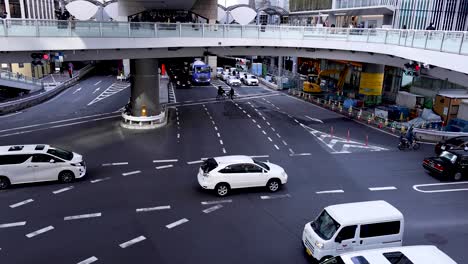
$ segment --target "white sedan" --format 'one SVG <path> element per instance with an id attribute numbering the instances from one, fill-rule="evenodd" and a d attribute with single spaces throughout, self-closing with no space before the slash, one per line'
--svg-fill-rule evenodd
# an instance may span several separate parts
<path id="1" fill-rule="evenodd" d="M 226 82 L 228 85 L 233 86 L 241 86 L 242 83 L 241 82 L 239 78 L 235 76 L 229 76 L 229 77 Z"/>
<path id="2" fill-rule="evenodd" d="M 197 176 L 200 186 L 205 189 L 211 190 L 215 190 L 218 196 L 226 196 L 231 189 L 255 187 L 266 187 L 271 192 L 275 192 L 279 190 L 282 184 L 287 184 L 288 176 L 283 168 L 270 162 L 263 162 L 253 159 L 248 156 L 240 156 L 227 156 L 210 158 L 204 161 L 200 168 Z"/>
<path id="3" fill-rule="evenodd" d="M 242 80 L 244 84 L 249 85 L 247 86 L 253 85 L 255 86 L 259 84 L 259 81 L 255 75 L 247 74 Z"/>

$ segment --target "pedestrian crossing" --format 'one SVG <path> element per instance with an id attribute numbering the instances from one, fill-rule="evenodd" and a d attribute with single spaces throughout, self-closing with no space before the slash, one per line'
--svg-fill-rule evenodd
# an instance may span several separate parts
<path id="1" fill-rule="evenodd" d="M 129 87 L 130 87 L 130 84 L 126 82 L 118 82 L 114 83 L 105 90 L 95 98 L 89 103 L 88 102 L 88 106 L 92 105 L 111 96 L 124 90 Z"/>
<path id="2" fill-rule="evenodd" d="M 372 152 L 385 151 L 389 150 L 389 149 L 378 146 L 368 144 L 355 141 L 348 139 L 346 139 L 332 135 L 322 132 L 301 124 L 304 128 L 320 142 L 321 142 L 324 147 L 332 154 L 345 154 L 363 152 Z"/>

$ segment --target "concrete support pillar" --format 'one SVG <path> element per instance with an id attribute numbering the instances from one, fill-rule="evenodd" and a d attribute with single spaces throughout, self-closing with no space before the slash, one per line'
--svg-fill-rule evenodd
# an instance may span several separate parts
<path id="1" fill-rule="evenodd" d="M 278 76 L 282 76 L 283 68 L 284 67 L 283 64 L 284 57 L 283 56 L 279 56 L 278 59 Z"/>
<path id="2" fill-rule="evenodd" d="M 296 57 L 291 57 L 292 63 L 292 73 L 295 75 L 297 75 L 298 71 L 298 67 L 297 62 L 298 64 L 298 58 Z"/>
<path id="3" fill-rule="evenodd" d="M 368 100 L 372 100 L 375 103 L 380 103 L 381 97 L 383 90 L 384 73 L 385 69 L 385 65 L 367 63 L 363 65 L 360 81 L 359 93 L 368 96 Z"/>
<path id="4" fill-rule="evenodd" d="M 144 106 L 146 108 L 147 116 L 152 116 L 159 115 L 161 112 L 159 101 L 159 80 L 158 59 L 153 59 L 134 59 L 130 60 L 131 70 L 131 75 L 130 79 L 131 85 L 131 95 L 132 115 L 137 117 L 141 116 L 141 111 Z"/>
<path id="5" fill-rule="evenodd" d="M 123 72 L 125 76 L 129 76 L 131 74 L 130 67 L 130 59 L 124 59 L 122 60 L 123 68 Z"/>

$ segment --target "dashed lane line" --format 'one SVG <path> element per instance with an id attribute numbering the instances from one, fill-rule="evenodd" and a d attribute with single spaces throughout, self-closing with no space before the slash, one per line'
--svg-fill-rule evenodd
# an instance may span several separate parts
<path id="1" fill-rule="evenodd" d="M 136 209 L 136 211 L 137 213 L 146 212 L 162 210 L 166 210 L 171 209 L 171 206 L 167 205 L 167 206 L 148 207 L 149 208 L 140 208 Z"/>
<path id="2" fill-rule="evenodd" d="M 95 86 L 99 85 L 102 81 L 101 80 L 97 82 L 93 85 Z"/>
<path id="3" fill-rule="evenodd" d="M 223 207 L 221 204 L 219 204 L 214 206 L 213 206 L 204 210 L 203 209 L 203 213 L 208 214 L 219 209 Z"/>
<path id="4" fill-rule="evenodd" d="M 171 165 L 157 166 L 156 168 L 157 170 L 169 168 L 173 167 L 172 163 Z"/>
<path id="5" fill-rule="evenodd" d="M 274 147 L 278 150 L 280 149 L 275 143 Z"/>
<path id="6" fill-rule="evenodd" d="M 220 145 L 224 145 L 223 140 L 220 139 L 219 141 Z"/>
<path id="7" fill-rule="evenodd" d="M 268 158 L 271 156 L 267 155 L 255 155 L 251 156 L 248 157 L 252 158 Z"/>
<path id="8" fill-rule="evenodd" d="M 11 208 L 16 208 L 32 202 L 35 200 L 32 199 L 29 199 L 25 200 L 21 202 L 16 203 L 9 206 Z"/>
<path id="9" fill-rule="evenodd" d="M 190 161 L 186 163 L 189 165 L 198 164 L 203 162 L 203 160 L 198 160 L 196 161 Z"/>
<path id="10" fill-rule="evenodd" d="M 106 178 L 102 178 L 89 181 L 92 183 L 96 183 L 109 180 L 112 178 L 110 177 L 104 177 Z"/>
<path id="11" fill-rule="evenodd" d="M 282 143 L 286 146 L 288 146 L 287 142 L 283 140 L 282 139 Z"/>
<path id="12" fill-rule="evenodd" d="M 206 201 L 202 201 L 201 204 L 204 205 L 220 204 L 221 203 L 232 203 L 232 200 L 230 199 L 226 200 L 222 200 Z"/>
<path id="13" fill-rule="evenodd" d="M 130 163 L 126 162 L 117 162 L 115 163 L 106 163 L 102 164 L 103 167 L 110 166 L 118 166 L 127 165 Z"/>
<path id="14" fill-rule="evenodd" d="M 36 231 L 32 232 L 28 234 L 26 234 L 26 237 L 31 238 L 32 238 L 41 234 L 45 233 L 54 229 L 54 227 L 52 226 L 47 226 L 47 227 L 40 229 Z"/>
<path id="15" fill-rule="evenodd" d="M 289 194 L 285 194 L 281 195 L 273 195 L 261 196 L 259 197 L 263 200 L 274 199 L 286 198 L 290 198 L 292 196 Z"/>
<path id="16" fill-rule="evenodd" d="M 169 159 L 165 160 L 153 160 L 153 163 L 165 163 L 178 162 L 178 159 Z"/>
<path id="17" fill-rule="evenodd" d="M 54 194 L 59 194 L 70 190 L 74 188 L 74 186 L 70 186 L 70 187 L 63 188 L 52 192 Z"/>
<path id="18" fill-rule="evenodd" d="M 101 217 L 102 215 L 102 213 L 93 213 L 91 214 L 87 214 L 71 216 L 64 217 L 64 221 L 77 220 L 81 219 L 92 218 Z"/>
<path id="19" fill-rule="evenodd" d="M 182 219 L 181 219 L 177 221 L 167 225 L 166 224 L 166 228 L 171 229 L 175 227 L 183 224 L 189 221 L 188 219 L 184 218 Z"/>
<path id="20" fill-rule="evenodd" d="M 293 153 L 289 155 L 292 157 L 295 156 L 309 156 L 312 154 L 310 153 Z"/>
<path id="21" fill-rule="evenodd" d="M 270 142 L 274 142 L 273 141 L 269 136 L 268 139 Z"/>
<path id="22" fill-rule="evenodd" d="M 398 189 L 394 186 L 388 186 L 384 187 L 373 187 L 367 188 L 371 191 L 381 191 L 394 190 Z"/>
<path id="23" fill-rule="evenodd" d="M 82 261 L 77 263 L 78 264 L 90 264 L 98 260 L 99 259 L 94 256 L 91 257 L 86 259 Z"/>
<path id="24" fill-rule="evenodd" d="M 13 227 L 22 226 L 26 225 L 27 222 L 26 221 L 22 221 L 20 222 L 8 223 L 4 224 L 0 224 L 0 228 L 8 228 Z"/>
<path id="25" fill-rule="evenodd" d="M 134 171 L 123 173 L 122 174 L 123 176 L 127 176 L 141 173 L 141 171 L 139 170 L 135 171 Z"/>
<path id="26" fill-rule="evenodd" d="M 140 236 L 138 237 L 133 239 L 126 242 L 120 244 L 119 246 L 124 249 L 133 245 L 142 241 L 146 240 L 146 237 L 142 236 Z"/>
<path id="27" fill-rule="evenodd" d="M 305 115 L 305 117 L 313 121 L 315 121 L 323 124 L 324 122 L 322 120 L 315 118 L 313 118 L 309 116 Z"/>
<path id="28" fill-rule="evenodd" d="M 315 193 L 317 194 L 329 194 L 340 193 L 344 193 L 344 191 L 340 189 L 341 190 L 335 190 L 319 191 Z"/>
<path id="29" fill-rule="evenodd" d="M 220 133 L 217 133 L 217 137 L 220 138 L 221 137 Z"/>
<path id="30" fill-rule="evenodd" d="M 225 148 L 222 148 L 223 153 L 226 154 L 227 152 Z"/>
<path id="31" fill-rule="evenodd" d="M 218 130 L 217 126 L 214 126 L 214 128 L 217 132 Z"/>
<path id="32" fill-rule="evenodd" d="M 264 135 L 268 135 L 267 134 L 263 129 L 262 132 Z"/>
<path id="33" fill-rule="evenodd" d="M 281 138 L 281 135 L 278 133 L 276 133 L 276 136 L 279 138 Z"/>

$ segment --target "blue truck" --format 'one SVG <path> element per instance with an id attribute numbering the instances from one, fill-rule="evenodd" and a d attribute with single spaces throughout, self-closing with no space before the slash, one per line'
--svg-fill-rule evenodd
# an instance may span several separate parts
<path id="1" fill-rule="evenodd" d="M 209 85 L 211 81 L 211 70 L 210 66 L 199 60 L 196 60 L 191 66 L 191 73 L 192 83 L 196 85 Z"/>

